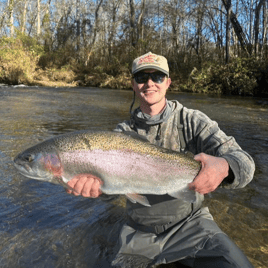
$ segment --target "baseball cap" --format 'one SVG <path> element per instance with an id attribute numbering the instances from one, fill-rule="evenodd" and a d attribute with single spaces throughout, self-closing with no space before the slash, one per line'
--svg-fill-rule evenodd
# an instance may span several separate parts
<path id="1" fill-rule="evenodd" d="M 168 63 L 166 58 L 162 56 L 149 52 L 137 58 L 133 61 L 132 68 L 132 74 L 134 74 L 142 70 L 149 69 L 155 69 L 160 71 L 168 75 L 169 75 L 169 70 Z"/>

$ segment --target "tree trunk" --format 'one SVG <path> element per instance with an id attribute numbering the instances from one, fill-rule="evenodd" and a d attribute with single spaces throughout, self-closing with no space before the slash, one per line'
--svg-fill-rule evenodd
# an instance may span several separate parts
<path id="1" fill-rule="evenodd" d="M 261 9 L 265 2 L 265 0 L 260 0 L 260 1 L 256 8 L 255 13 L 254 31 L 255 35 L 254 40 L 254 47 L 255 55 L 256 57 L 258 53 L 259 43 L 258 39 L 259 35 L 259 27 L 260 13 Z"/>
<path id="2" fill-rule="evenodd" d="M 78 52 L 80 49 L 80 28 L 81 30 L 80 21 L 80 0 L 77 0 L 76 3 L 76 48 Z"/>
<path id="3" fill-rule="evenodd" d="M 248 42 L 245 34 L 234 13 L 230 10 L 230 22 L 231 22 L 235 32 L 241 45 L 241 46 L 246 52 L 249 56 L 248 47 Z M 228 2 L 230 1 L 230 7 L 231 5 L 231 0 L 226 0 L 222 0 L 222 2 L 226 9 L 226 10 L 228 14 Z"/>
<path id="4" fill-rule="evenodd" d="M 87 57 L 85 61 L 85 66 L 87 66 L 91 56 L 92 52 L 93 49 L 96 41 L 97 34 L 99 31 L 99 11 L 102 4 L 103 0 L 100 0 L 100 1 L 97 5 L 95 12 L 95 19 L 93 33 L 93 37 L 92 41 L 90 45 L 90 48 L 87 54 Z"/>
<path id="5" fill-rule="evenodd" d="M 145 8 L 146 0 L 142 0 L 140 15 L 139 15 L 137 23 L 137 42 L 140 38 L 143 39 L 143 20 Z"/>
<path id="6" fill-rule="evenodd" d="M 50 5 L 52 0 L 48 0 L 47 4 L 46 5 L 46 9 L 45 14 L 42 21 L 42 26 L 44 33 L 44 44 L 45 50 L 50 51 L 52 48 L 52 39 L 53 33 L 51 29 L 50 28 L 50 12 L 49 14 L 50 9 Z"/>
<path id="7" fill-rule="evenodd" d="M 198 59 L 199 66 L 201 67 L 202 65 L 202 55 L 201 51 L 202 41 L 202 29 L 204 13 L 204 3 L 202 7 L 199 6 L 198 9 L 197 24 L 196 41 L 196 51 Z"/>
<path id="8" fill-rule="evenodd" d="M 129 0 L 130 8 L 130 41 L 131 45 L 135 48 L 137 44 L 136 42 L 135 33 L 135 11 L 134 0 Z"/>
<path id="9" fill-rule="evenodd" d="M 24 33 L 25 33 L 26 24 L 26 20 L 27 10 L 28 0 L 25 0 L 24 4 L 23 13 L 22 21 L 21 32 Z"/>
<path id="10" fill-rule="evenodd" d="M 40 28 L 40 0 L 37 0 L 37 36 L 39 36 L 41 31 Z"/>
<path id="11" fill-rule="evenodd" d="M 10 37 L 13 37 L 14 35 L 14 16 L 13 18 L 14 14 L 14 0 L 9 0 L 8 2 L 9 18 L 9 23 L 10 33 Z"/>
<path id="12" fill-rule="evenodd" d="M 113 0 L 111 12 L 112 12 L 112 25 L 110 27 L 110 31 L 108 41 L 108 50 L 109 58 L 111 61 L 112 55 L 112 50 L 114 42 L 114 38 L 116 29 L 116 17 L 119 6 L 120 7 L 122 0 L 119 0 L 116 4 Z"/>
<path id="13" fill-rule="evenodd" d="M 178 0 L 174 0 L 172 4 L 174 5 L 170 6 L 171 11 L 170 13 L 172 29 L 172 53 L 174 56 L 175 57 L 177 53 L 178 49 L 178 27 L 177 23 L 178 15 Z"/>
<path id="14" fill-rule="evenodd" d="M 226 50 L 225 61 L 227 63 L 229 63 L 230 55 L 230 21 L 231 5 L 231 0 L 227 0 L 227 4 L 226 9 L 227 13 L 226 24 L 226 47 L 225 45 Z"/>
<path id="15" fill-rule="evenodd" d="M 252 46 L 253 44 L 253 26 L 252 28 L 253 22 L 252 24 L 253 16 L 253 0 L 250 1 L 249 14 L 249 42 Z"/>
<path id="16" fill-rule="evenodd" d="M 262 30 L 263 28 L 262 35 L 262 44 L 261 57 L 263 57 L 266 45 L 267 45 L 267 38 L 266 40 L 267 32 L 267 4 L 268 3 L 264 2 L 263 9 L 263 21 Z"/>

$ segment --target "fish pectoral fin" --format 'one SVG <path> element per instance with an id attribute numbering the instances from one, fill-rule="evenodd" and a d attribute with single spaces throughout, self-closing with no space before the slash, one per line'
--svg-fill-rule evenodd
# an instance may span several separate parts
<path id="1" fill-rule="evenodd" d="M 133 193 L 131 194 L 126 194 L 126 197 L 133 203 L 137 203 L 137 202 L 145 206 L 151 207 L 150 206 L 152 205 L 150 205 L 148 200 L 145 196 Z"/>
<path id="2" fill-rule="evenodd" d="M 168 192 L 168 196 L 169 195 L 175 198 L 179 199 L 192 203 L 196 202 L 196 198 L 195 191 L 189 189 L 187 185 L 186 187 L 178 191 L 174 192 Z"/>
<path id="3" fill-rule="evenodd" d="M 79 194 L 81 194 L 73 188 L 66 183 L 69 181 L 69 180 L 62 176 L 62 177 L 57 180 L 59 184 L 65 188 L 66 189 L 70 190 Z"/>
<path id="4" fill-rule="evenodd" d="M 70 178 L 65 174 L 66 175 L 62 175 L 61 177 L 63 182 L 67 184 L 67 182 L 68 182 L 72 179 Z"/>

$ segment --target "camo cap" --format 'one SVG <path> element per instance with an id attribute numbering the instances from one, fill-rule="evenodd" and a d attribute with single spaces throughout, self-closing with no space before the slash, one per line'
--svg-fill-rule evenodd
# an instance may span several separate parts
<path id="1" fill-rule="evenodd" d="M 168 63 L 166 58 L 162 56 L 149 52 L 137 58 L 133 61 L 132 68 L 132 74 L 134 74 L 142 70 L 149 69 L 155 69 L 160 71 L 168 75 L 169 77 L 169 70 Z"/>

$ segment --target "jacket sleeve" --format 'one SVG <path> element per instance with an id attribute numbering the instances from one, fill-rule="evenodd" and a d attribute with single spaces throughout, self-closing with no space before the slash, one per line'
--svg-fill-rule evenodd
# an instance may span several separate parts
<path id="1" fill-rule="evenodd" d="M 130 121 L 124 120 L 126 121 L 122 121 L 124 122 L 118 124 L 113 131 L 121 132 L 124 131 L 133 131 L 130 126 Z"/>
<path id="2" fill-rule="evenodd" d="M 200 111 L 183 108 L 183 118 L 185 138 L 188 145 L 188 148 L 192 153 L 197 154 L 203 152 L 213 156 L 225 158 L 229 164 L 230 169 L 228 177 L 223 181 L 222 186 L 226 188 L 241 188 L 246 186 L 253 178 L 255 167 L 253 159 L 247 152 L 243 151 L 232 136 L 228 136 L 219 128 L 217 123 L 213 121 Z"/>

